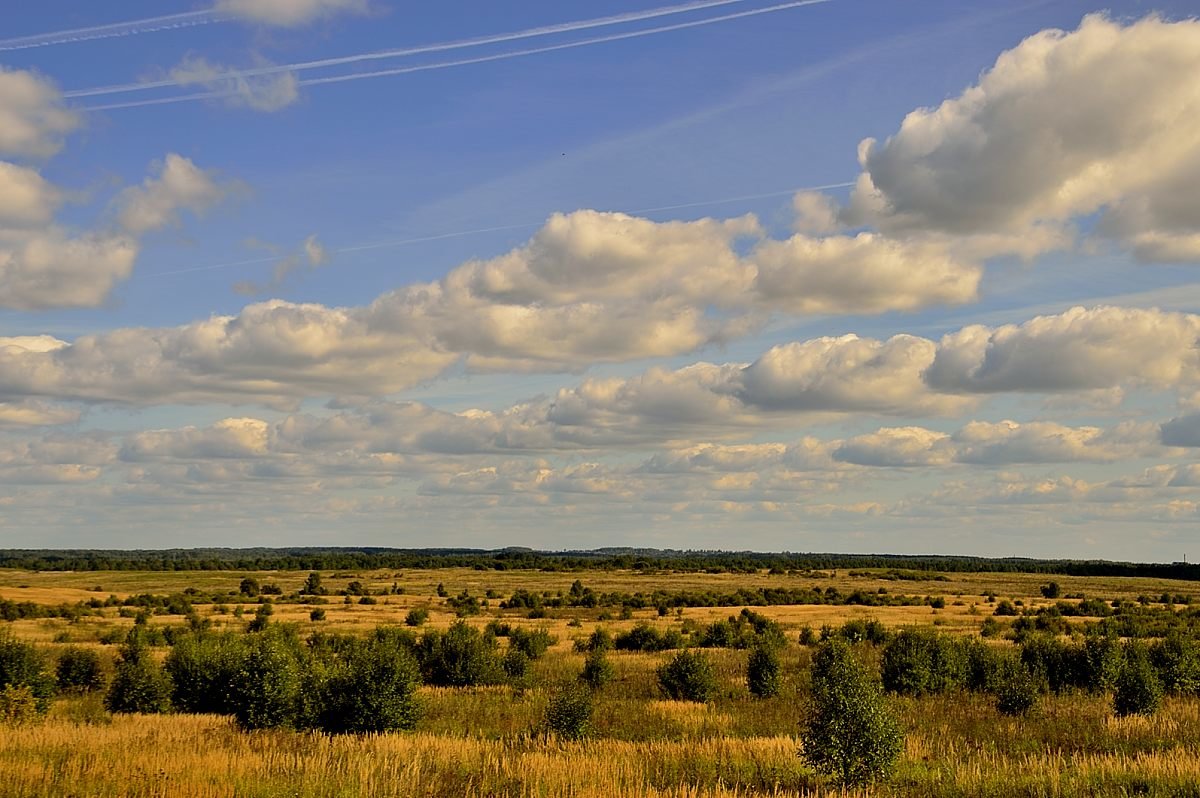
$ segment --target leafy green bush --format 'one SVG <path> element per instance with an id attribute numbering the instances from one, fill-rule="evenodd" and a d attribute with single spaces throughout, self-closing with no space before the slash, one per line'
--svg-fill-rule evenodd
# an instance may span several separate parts
<path id="1" fill-rule="evenodd" d="M 49 702 L 55 691 L 54 679 L 47 670 L 45 659 L 42 654 L 33 644 L 17 640 L 6 630 L 0 630 L 0 688 L 11 686 L 16 687 L 27 687 L 36 700 L 38 712 L 45 712 L 49 706 Z"/>
<path id="2" fill-rule="evenodd" d="M 123 646 L 115 668 L 114 677 L 105 696 L 105 706 L 111 713 L 161 713 L 170 710 L 171 683 L 168 676 L 136 634 L 132 634 Z"/>
<path id="3" fill-rule="evenodd" d="M 966 651 L 957 640 L 930 630 L 907 629 L 897 634 L 883 649 L 881 663 L 883 685 L 887 690 L 905 694 L 919 695 L 940 692 L 965 685 L 967 680 L 967 662 Z"/>
<path id="4" fill-rule="evenodd" d="M 39 708 L 40 702 L 30 686 L 9 684 L 0 689 L 0 725 L 16 726 L 32 722 L 44 712 Z"/>
<path id="5" fill-rule="evenodd" d="M 777 695 L 781 687 L 781 667 L 778 649 L 774 646 L 759 643 L 750 653 L 747 669 L 747 682 L 750 692 L 758 698 L 767 698 Z"/>
<path id="6" fill-rule="evenodd" d="M 247 649 L 231 685 L 230 702 L 237 724 L 244 729 L 291 727 L 295 725 L 301 684 L 301 655 L 297 641 L 282 630 L 276 627 L 246 641 Z"/>
<path id="7" fill-rule="evenodd" d="M 429 631 L 422 636 L 417 651 L 422 672 L 427 683 L 440 686 L 469 686 L 502 683 L 504 674 L 493 638 L 484 635 L 464 622 L 458 621 L 444 633 Z"/>
<path id="8" fill-rule="evenodd" d="M 994 681 L 993 690 L 996 696 L 997 710 L 1006 715 L 1025 715 L 1036 706 L 1040 691 L 1040 685 L 1037 679 L 1018 658 L 1009 656 L 1001 659 Z"/>
<path id="9" fill-rule="evenodd" d="M 1150 649 L 1150 658 L 1166 691 L 1181 694 L 1193 694 L 1200 693 L 1200 648 L 1195 640 L 1184 636 L 1174 631 L 1163 640 L 1156 643 Z"/>
<path id="10" fill-rule="evenodd" d="M 712 699 L 717 691 L 717 680 L 712 665 L 702 652 L 685 650 L 677 654 L 669 661 L 657 670 L 659 685 L 665 695 L 672 699 L 705 703 Z"/>
<path id="11" fill-rule="evenodd" d="M 412 627 L 417 627 L 426 623 L 429 617 L 429 610 L 423 607 L 410 609 L 405 618 L 405 625 Z"/>
<path id="12" fill-rule="evenodd" d="M 802 758 L 816 770 L 832 774 L 844 785 L 859 785 L 887 778 L 902 748 L 903 736 L 877 679 L 855 656 L 846 641 L 832 639 L 821 646 L 814 657 L 812 669 L 812 694 L 803 733 Z"/>
<path id="13" fill-rule="evenodd" d="M 163 664 L 172 682 L 172 704 L 180 711 L 196 713 L 233 714 L 235 710 L 235 687 L 241 676 L 249 650 L 246 640 L 243 636 L 231 634 L 187 636 L 178 639 Z"/>
<path id="14" fill-rule="evenodd" d="M 514 627 L 509 633 L 509 646 L 523 652 L 529 660 L 535 660 L 543 656 L 550 646 L 555 643 L 556 639 L 546 629 L 527 630 L 520 627 Z"/>
<path id="15" fill-rule="evenodd" d="M 545 724 L 548 729 L 562 739 L 577 740 L 587 736 L 593 711 L 593 698 L 590 691 L 578 684 L 568 684 L 559 688 L 551 697 L 545 713 Z"/>
<path id="16" fill-rule="evenodd" d="M 529 669 L 530 658 L 522 649 L 515 647 L 511 647 L 506 651 L 501 663 L 505 674 L 510 680 L 519 681 L 525 677 Z"/>
<path id="17" fill-rule="evenodd" d="M 605 649 L 593 649 L 586 657 L 583 669 L 580 675 L 580 680 L 593 690 L 599 690 L 613 678 L 614 674 L 613 667 L 606 657 Z"/>
<path id="18" fill-rule="evenodd" d="M 377 733 L 414 728 L 421 710 L 416 694 L 420 678 L 420 669 L 413 652 L 400 636 L 378 634 L 365 641 L 355 640 L 348 648 L 307 664 L 304 687 L 300 724 L 330 733 Z"/>
<path id="19" fill-rule="evenodd" d="M 60 652 L 56 666 L 56 682 L 59 689 L 66 691 L 86 692 L 101 689 L 104 685 L 104 673 L 99 655 L 93 650 L 73 646 L 64 649 Z"/>
<path id="20" fill-rule="evenodd" d="M 1113 698 L 1114 712 L 1120 717 L 1136 714 L 1149 715 L 1157 711 L 1161 703 L 1163 690 L 1162 685 L 1151 663 L 1145 647 L 1136 642 L 1127 645 L 1123 664 L 1117 680 Z"/>
<path id="21" fill-rule="evenodd" d="M 614 647 L 619 650 L 654 652 L 682 648 L 684 644 L 683 636 L 676 630 L 670 628 L 665 632 L 660 632 L 648 623 L 642 621 L 632 629 L 617 635 L 614 640 Z"/>
<path id="22" fill-rule="evenodd" d="M 252 633 L 262 632 L 266 630 L 270 623 L 270 618 L 274 612 L 272 603 L 263 603 L 258 607 L 253 618 L 247 626 L 247 632 Z"/>

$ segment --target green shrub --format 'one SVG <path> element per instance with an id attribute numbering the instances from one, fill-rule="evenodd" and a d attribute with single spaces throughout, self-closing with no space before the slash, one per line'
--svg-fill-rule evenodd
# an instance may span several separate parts
<path id="1" fill-rule="evenodd" d="M 816 770 L 831 774 L 844 785 L 866 784 L 888 776 L 902 748 L 903 737 L 878 681 L 854 655 L 849 645 L 842 640 L 834 639 L 822 645 L 814 657 L 812 669 L 812 694 L 803 733 L 802 758 Z"/>
<path id="2" fill-rule="evenodd" d="M 224 634 L 198 636 L 190 635 L 179 638 L 165 659 L 164 667 L 172 682 L 172 703 L 178 711 L 196 713 L 233 714 L 235 710 L 235 687 L 244 667 L 248 649 L 246 639 L 241 635 Z"/>
<path id="3" fill-rule="evenodd" d="M 104 685 L 104 675 L 100 657 L 94 650 L 77 647 L 68 647 L 60 652 L 56 666 L 56 682 L 59 689 L 66 691 L 86 692 L 101 689 Z"/>
<path id="4" fill-rule="evenodd" d="M 605 649 L 595 649 L 588 653 L 579 679 L 593 690 L 601 689 L 615 676 L 613 667 L 606 657 Z"/>
<path id="5" fill-rule="evenodd" d="M 993 688 L 996 698 L 997 710 L 1006 715 L 1025 715 L 1035 707 L 1040 693 L 1040 685 L 1037 679 L 1018 658 L 1009 656 L 1002 659 L 996 673 Z"/>
<path id="6" fill-rule="evenodd" d="M 1165 639 L 1154 644 L 1149 651 L 1151 660 L 1166 691 L 1181 694 L 1193 694 L 1200 693 L 1200 647 L 1194 639 L 1185 637 L 1178 632 L 1172 632 Z"/>
<path id="7" fill-rule="evenodd" d="M 669 661 L 657 670 L 658 681 L 662 692 L 671 699 L 705 703 L 712 699 L 717 691 L 717 680 L 712 665 L 703 653 L 684 650 L 677 654 Z"/>
<path id="8" fill-rule="evenodd" d="M 301 725 L 331 733 L 375 733 L 413 729 L 419 717 L 420 709 L 416 694 L 421 672 L 413 652 L 400 635 L 377 635 L 365 641 L 356 640 L 345 650 L 308 663 L 304 680 L 304 695 L 301 702 L 308 709 L 302 712 Z"/>
<path id="9" fill-rule="evenodd" d="M 426 623 L 429 617 L 429 610 L 423 607 L 410 609 L 405 618 L 405 625 L 412 627 L 417 627 Z"/>
<path id="10" fill-rule="evenodd" d="M 277 628 L 255 636 L 247 642 L 247 649 L 231 685 L 230 701 L 235 719 L 241 728 L 248 729 L 291 727 L 296 723 L 301 681 L 301 667 L 299 646 L 295 640 Z"/>
<path id="11" fill-rule="evenodd" d="M 747 671 L 747 683 L 750 692 L 758 698 L 767 698 L 777 695 L 781 687 L 781 667 L 778 649 L 774 646 L 759 644 L 751 651 L 748 662 Z"/>
<path id="12" fill-rule="evenodd" d="M 417 651 L 422 672 L 427 683 L 440 686 L 469 686 L 502 683 L 504 674 L 493 638 L 486 636 L 460 620 L 450 627 L 444 634 L 433 631 L 426 632 L 422 637 Z"/>
<path id="13" fill-rule="evenodd" d="M 310 611 L 309 617 L 311 622 L 320 622 L 326 620 L 326 611 L 323 609 L 317 608 Z"/>
<path id="14" fill-rule="evenodd" d="M 1135 642 L 1126 647 L 1124 661 L 1116 683 L 1113 699 L 1114 712 L 1120 717 L 1136 714 L 1149 715 L 1157 711 L 1161 703 L 1163 690 L 1162 685 L 1151 663 L 1145 647 Z"/>
<path id="15" fill-rule="evenodd" d="M 44 712 L 39 708 L 41 703 L 31 687 L 27 685 L 7 684 L 0 691 L 0 725 L 14 726 L 29 723 L 37 719 Z"/>
<path id="16" fill-rule="evenodd" d="M 270 622 L 270 618 L 274 612 L 272 603 L 262 603 L 258 608 L 255 613 L 254 617 L 247 626 L 247 632 L 251 633 L 262 632 L 268 628 Z"/>
<path id="17" fill-rule="evenodd" d="M 36 700 L 39 712 L 45 712 L 49 706 L 49 702 L 55 691 L 54 679 L 47 670 L 45 659 L 42 654 L 33 644 L 15 639 L 7 630 L 1 630 L 0 635 L 0 688 L 11 687 L 27 687 Z"/>
<path id="18" fill-rule="evenodd" d="M 506 651 L 501 663 L 505 674 L 510 680 L 518 681 L 524 678 L 529 670 L 530 658 L 522 649 L 515 647 L 511 647 Z"/>
<path id="19" fill-rule="evenodd" d="M 122 649 L 115 668 L 114 676 L 105 698 L 105 706 L 112 713 L 144 713 L 149 714 L 167 712 L 170 708 L 171 683 L 168 676 L 155 660 L 147 647 L 141 643 L 136 634 L 132 634 Z"/>
<path id="20" fill-rule="evenodd" d="M 550 646 L 557 641 L 546 629 L 527 630 L 516 626 L 509 633 L 509 646 L 523 652 L 529 660 L 535 660 L 543 656 Z"/>
<path id="21" fill-rule="evenodd" d="M 1104 692 L 1114 689 L 1122 667 L 1123 655 L 1121 644 L 1115 637 L 1091 637 L 1086 640 L 1079 654 L 1080 659 L 1079 666 L 1084 672 L 1078 675 L 1082 686 L 1093 692 Z"/>
<path id="22" fill-rule="evenodd" d="M 545 713 L 545 724 L 547 729 L 562 739 L 577 740 L 587 736 L 593 711 L 593 700 L 591 692 L 580 685 L 568 684 L 559 688 L 551 697 Z"/>
<path id="23" fill-rule="evenodd" d="M 917 695 L 937 693 L 965 685 L 967 681 L 967 659 L 965 649 L 953 638 L 933 631 L 908 629 L 897 634 L 883 649 L 881 663 L 883 685 L 887 690 L 905 694 Z"/>

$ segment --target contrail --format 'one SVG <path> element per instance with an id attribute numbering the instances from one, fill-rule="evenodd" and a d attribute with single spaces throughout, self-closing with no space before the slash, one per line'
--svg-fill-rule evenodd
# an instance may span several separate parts
<path id="1" fill-rule="evenodd" d="M 544 219 L 535 222 L 478 228 L 396 240 L 329 249 L 331 254 L 340 254 L 388 248 L 470 236 L 484 233 L 534 228 L 546 223 Z M 803 191 L 818 191 L 849 187 L 856 184 L 852 181 L 800 187 L 770 192 L 713 199 L 670 205 L 631 209 L 623 212 L 632 214 L 706 206 L 791 195 Z M 238 266 L 264 263 L 279 260 L 279 255 L 151 273 L 145 276 L 156 277 L 219 270 Z"/>
<path id="2" fill-rule="evenodd" d="M 129 36 L 165 30 L 177 29 L 228 21 L 233 17 L 218 14 L 215 10 L 201 10 L 80 28 L 71 29 L 0 40 L 0 51 L 10 51 L 86 41 Z"/>
<path id="3" fill-rule="evenodd" d="M 320 85 L 422 72 L 510 59 L 681 30 L 806 6 L 827 3 L 834 0 L 794 0 L 792 2 L 696 20 L 623 33 L 589 38 L 560 44 L 442 62 L 320 78 L 312 78 L 296 82 L 300 86 Z M 84 107 L 84 111 L 102 111 L 234 96 L 237 92 L 221 91 L 209 91 L 162 98 Z M 249 72 L 230 72 L 222 77 L 236 77 Z M 85 90 L 95 93 L 114 93 L 106 90 Z M 90 96 L 75 92 L 63 96 Z M 722 2 L 740 2 L 743 0 L 722 0 Z M 282 71 L 284 67 L 275 67 L 274 71 Z M 175 85 L 172 81 L 162 85 Z M 120 87 L 108 87 L 115 90 Z"/>
<path id="4" fill-rule="evenodd" d="M 537 27 L 519 31 L 404 48 L 397 48 L 282 65 L 273 65 L 228 71 L 223 77 L 252 77 L 330 67 L 366 61 L 395 58 L 475 47 L 628 23 L 744 2 L 747 0 L 695 0 L 687 3 L 610 16 Z M 156 89 L 180 85 L 174 79 L 122 84 L 65 92 L 64 97 L 77 98 Z"/>

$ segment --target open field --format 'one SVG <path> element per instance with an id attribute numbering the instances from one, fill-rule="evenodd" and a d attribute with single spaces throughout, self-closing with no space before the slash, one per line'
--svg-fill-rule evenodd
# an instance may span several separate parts
<path id="1" fill-rule="evenodd" d="M 879 571 L 774 574 L 434 570 L 322 572 L 322 597 L 296 597 L 309 572 L 0 572 L 0 599 L 50 606 L 99 599 L 113 603 L 78 619 L 30 618 L 5 623 L 17 638 L 35 642 L 51 656 L 68 644 L 98 650 L 110 670 L 116 641 L 134 623 L 133 612 L 107 597 L 192 595 L 194 615 L 215 630 L 243 631 L 259 600 L 237 593 L 245 577 L 279 587 L 271 622 L 295 625 L 302 638 L 316 631 L 364 635 L 380 625 L 402 626 L 409 609 L 429 608 L 427 628 L 444 629 L 459 619 L 451 603 L 465 591 L 484 605 L 464 621 L 477 629 L 497 619 L 519 628 L 546 629 L 557 639 L 521 684 L 466 688 L 420 687 L 421 717 L 414 731 L 362 736 L 338 736 L 282 730 L 243 732 L 227 717 L 211 715 L 111 715 L 96 696 L 59 698 L 42 721 L 0 729 L 0 765 L 7 795 L 34 796 L 631 796 L 719 796 L 844 794 L 797 757 L 812 648 L 796 643 L 800 630 L 872 618 L 891 628 L 931 626 L 960 637 L 975 636 L 1000 601 L 1031 609 L 1055 604 L 1041 593 L 1047 576 L 1009 573 L 928 574 L 920 579 Z M 1200 698 L 1174 695 L 1151 717 L 1114 718 L 1108 694 L 1078 691 L 1046 696 L 1028 717 L 1001 716 L 988 694 L 957 691 L 938 695 L 890 697 L 907 737 L 895 775 L 869 794 L 915 796 L 1200 795 Z M 616 634 L 644 622 L 661 631 L 695 629 L 739 612 L 740 606 L 670 608 L 550 607 L 539 613 L 498 607 L 516 592 L 569 594 L 576 579 L 597 593 L 706 592 L 724 595 L 743 588 L 835 588 L 838 592 L 921 597 L 922 603 L 905 606 L 818 604 L 753 607 L 785 631 L 782 691 L 774 698 L 756 699 L 746 690 L 746 650 L 706 648 L 718 679 L 717 695 L 707 704 L 662 700 L 655 671 L 673 652 L 613 651 L 614 680 L 596 695 L 590 736 L 576 743 L 547 734 L 543 720 L 551 694 L 578 675 L 585 659 L 573 644 L 600 627 Z M 1200 598 L 1200 583 L 1163 579 L 1054 576 L 1064 596 L 1131 601 L 1160 594 Z M 182 627 L 183 617 L 159 612 L 146 621 L 150 628 Z M 347 590 L 370 592 L 374 605 L 340 595 Z M 878 663 L 878 649 L 862 645 L 861 656 Z M 325 609 L 325 620 L 309 620 L 313 608 Z M 993 638 L 989 645 L 1012 649 L 1011 642 Z"/>

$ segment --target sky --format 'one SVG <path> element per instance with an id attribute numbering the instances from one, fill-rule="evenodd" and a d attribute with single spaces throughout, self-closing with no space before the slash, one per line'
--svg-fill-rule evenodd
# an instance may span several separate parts
<path id="1" fill-rule="evenodd" d="M 156 548 L 201 546 L 602 547 L 963 554 L 1169 561 L 1200 558 L 1200 66 L 1200 26 L 1193 3 L 903 0 L 598 0 L 586 3 L 361 0 L 56 0 L 7 8 L 0 34 L 0 548 Z"/>

